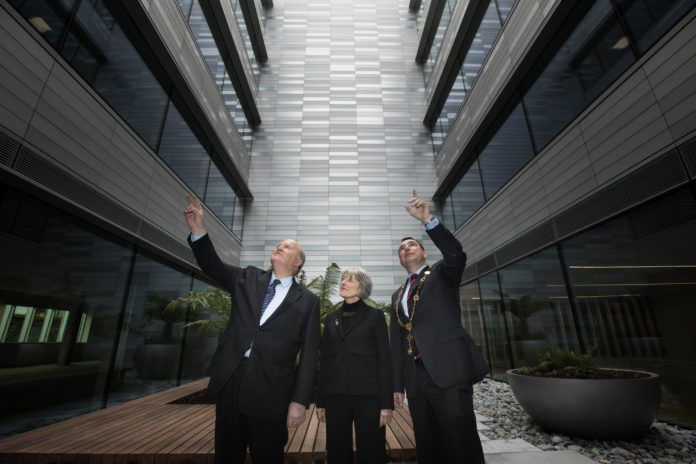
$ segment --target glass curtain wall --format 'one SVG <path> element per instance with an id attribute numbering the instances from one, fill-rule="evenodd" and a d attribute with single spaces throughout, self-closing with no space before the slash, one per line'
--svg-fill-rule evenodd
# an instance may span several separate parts
<path id="1" fill-rule="evenodd" d="M 457 59 L 462 63 L 438 118 L 432 129 L 433 143 L 433 152 L 437 156 L 443 140 L 463 103 L 466 95 L 470 89 L 480 69 L 488 55 L 500 31 L 506 17 L 515 0 L 495 0 L 490 2 L 483 19 L 470 46 L 467 50 L 461 50 Z"/>
<path id="2" fill-rule="evenodd" d="M 113 108 L 133 129 L 211 209 L 231 230 L 238 234 L 239 228 L 234 225 L 236 197 L 232 186 L 224 178 L 210 158 L 210 143 L 200 141 L 194 134 L 190 126 L 181 116 L 173 102 L 180 102 L 168 84 L 163 85 L 155 76 L 111 15 L 101 0 L 79 2 L 79 8 L 76 12 L 69 6 L 74 3 L 43 0 L 13 0 L 12 4 Z M 215 185 L 209 192 L 214 192 L 208 202 L 206 177 L 210 171 L 215 173 Z M 250 142 L 251 133 L 243 134 Z M 60 37 L 55 37 L 60 30 Z"/>
<path id="3" fill-rule="evenodd" d="M 440 17 L 437 30 L 431 46 L 428 58 L 423 67 L 424 72 L 425 82 L 427 83 L 429 79 L 443 39 L 450 21 L 452 12 L 458 0 L 447 0 Z"/>
<path id="4" fill-rule="evenodd" d="M 235 91 L 224 61 L 225 57 L 221 53 L 217 46 L 198 0 L 179 0 L 179 4 L 208 67 L 220 91 L 237 130 L 249 151 L 251 150 L 253 129 L 248 123 L 240 102 Z M 238 2 L 234 2 L 235 12 L 240 30 L 244 27 L 242 33 L 250 62 L 254 71 L 255 78 L 258 84 L 259 66 L 254 57 L 251 44 Z"/>
<path id="5" fill-rule="evenodd" d="M 596 0 L 578 25 L 570 29 L 564 27 L 552 43 L 562 44 L 538 76 L 528 76 L 520 90 L 521 101 L 497 131 L 484 146 L 474 148 L 481 165 L 474 164 L 462 172 L 462 177 L 451 188 L 442 205 L 444 210 L 457 203 L 462 191 L 466 191 L 475 175 L 470 175 L 467 169 L 480 170 L 486 200 L 515 175 L 534 155 L 538 153 L 652 45 L 695 5 L 688 0 L 675 0 L 662 2 L 638 1 L 616 2 L 616 9 L 609 0 Z M 499 145 L 501 140 L 509 141 L 508 148 L 520 144 L 512 153 Z M 453 222 L 458 226 L 466 222 L 467 217 Z M 458 188 L 463 182 L 467 188 Z"/>
<path id="6" fill-rule="evenodd" d="M 460 291 L 463 323 L 473 336 L 481 332 L 479 319 L 483 319 L 483 339 L 480 343 L 496 377 L 503 378 L 507 369 L 535 363 L 539 352 L 553 346 L 584 353 L 596 345 L 594 358 L 599 366 L 650 370 L 661 375 L 663 385 L 660 418 L 691 426 L 696 424 L 696 348 L 693 343 L 693 329 L 696 325 L 696 314 L 692 309 L 696 294 L 696 200 L 692 185 L 641 206 L 630 212 L 466 284 Z M 480 311 L 478 320 L 469 316 Z"/>
<path id="7" fill-rule="evenodd" d="M 6 436 L 168 388 L 177 384 L 203 377 L 216 344 L 218 333 L 210 332 L 197 333 L 184 327 L 188 321 L 213 318 L 212 314 L 181 309 L 173 311 L 165 307 L 176 298 L 188 295 L 191 289 L 202 290 L 210 285 L 187 273 L 171 267 L 131 245 L 123 242 L 16 190 L 1 184 L 0 189 L 0 314 L 0 389 L 3 393 L 0 436 Z"/>

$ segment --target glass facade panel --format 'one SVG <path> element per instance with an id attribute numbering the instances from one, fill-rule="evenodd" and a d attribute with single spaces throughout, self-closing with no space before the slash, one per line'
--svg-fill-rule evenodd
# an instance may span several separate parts
<path id="1" fill-rule="evenodd" d="M 565 288 L 559 257 L 555 248 L 550 248 L 501 269 L 499 273 L 505 310 L 505 317 L 511 342 L 510 344 L 514 366 L 536 365 L 538 354 L 552 346 L 577 351 L 579 347 L 575 335 L 575 325 Z"/>
<path id="2" fill-rule="evenodd" d="M 185 346 L 181 371 L 181 383 L 183 384 L 206 376 L 208 367 L 214 352 L 217 347 L 218 339 L 222 331 L 215 328 L 205 329 L 193 327 L 185 327 Z M 218 321 L 222 318 L 217 312 L 209 308 L 194 311 L 189 309 L 187 313 L 187 322 L 202 320 Z M 209 284 L 194 278 L 192 291 L 204 291 L 211 288 Z"/>
<path id="3" fill-rule="evenodd" d="M 634 57 L 620 27 L 609 0 L 598 0 L 580 23 L 565 41 L 563 45 L 523 97 L 537 151 L 541 149 L 547 144 L 634 61 Z"/>
<path id="4" fill-rule="evenodd" d="M 191 288 L 191 277 L 172 269 L 145 255 L 138 253 L 133 271 L 124 321 L 120 335 L 115 370 L 120 376 L 119 388 L 110 391 L 108 403 L 109 407 L 120 402 L 167 388 L 177 384 L 181 362 L 183 335 L 183 327 L 186 322 L 186 308 L 170 310 L 166 307 L 171 301 L 179 297 L 188 295 Z"/>
<path id="5" fill-rule="evenodd" d="M 457 0 L 447 0 L 440 17 L 437 30 L 431 46 L 428 59 L 424 65 L 424 72 L 425 82 L 428 82 L 434 64 L 438 54 L 448 26 L 451 18 L 451 14 L 456 4 Z"/>
<path id="6" fill-rule="evenodd" d="M 442 222 L 449 230 L 454 231 L 456 228 L 454 221 L 454 215 L 452 207 L 452 197 L 453 196 L 449 195 L 443 199 L 440 205 L 441 209 Z"/>
<path id="7" fill-rule="evenodd" d="M 222 91 L 224 79 L 227 74 L 224 63 L 204 15 L 202 9 L 198 0 L 194 0 L 189 19 L 189 25 L 209 69 L 219 89 Z"/>
<path id="8" fill-rule="evenodd" d="M 484 202 L 484 195 L 482 185 L 478 159 L 477 158 L 450 194 L 452 201 L 454 218 L 454 222 L 457 228 L 464 224 L 468 219 Z"/>
<path id="9" fill-rule="evenodd" d="M 159 155 L 172 169 L 193 191 L 199 198 L 205 199 L 206 186 L 211 160 L 208 154 L 174 105 L 170 103 L 159 149 Z"/>
<path id="10" fill-rule="evenodd" d="M 45 0 L 11 0 L 10 2 L 44 38 L 51 46 L 56 47 L 59 45 L 66 25 L 72 15 L 75 1 L 66 0 L 66 1 L 53 0 L 49 1 Z"/>
<path id="11" fill-rule="evenodd" d="M 24 420 L 38 426 L 67 411 L 72 415 L 101 407 L 112 355 L 116 330 L 132 253 L 129 247 L 115 243 L 79 226 L 69 218 L 59 215 L 51 208 L 3 184 L 0 189 L 0 256 L 0 307 L 4 308 L 0 321 L 0 383 L 4 396 L 13 400 L 3 402 L 0 436 L 13 427 L 21 427 Z M 34 234 L 28 237 L 21 233 L 26 227 L 16 223 L 26 216 L 34 217 Z"/>
<path id="12" fill-rule="evenodd" d="M 113 25 L 104 56 L 105 60 L 97 70 L 93 81 L 90 81 L 94 88 L 146 142 L 151 147 L 155 149 L 161 132 L 163 119 L 169 98 L 126 36 L 118 25 Z"/>
<path id="13" fill-rule="evenodd" d="M 469 49 L 467 50 L 466 55 L 462 60 L 462 73 L 464 77 L 464 87 L 465 91 L 469 91 L 480 69 L 488 55 L 501 29 L 501 25 L 503 21 L 499 16 L 496 1 L 491 1 L 482 21 Z"/>
<path id="14" fill-rule="evenodd" d="M 693 0 L 620 0 L 616 2 L 624 18 L 631 35 L 636 42 L 640 53 L 644 53 L 693 6 Z"/>
<path id="15" fill-rule="evenodd" d="M 523 114 L 522 107 L 518 105 L 478 157 L 486 201 L 490 198 L 532 158 L 534 154 L 529 133 Z"/>
<path id="16" fill-rule="evenodd" d="M 483 310 L 478 286 L 476 282 L 473 282 L 460 287 L 460 302 L 462 322 L 463 327 L 467 330 L 483 355 L 488 359 L 488 347 L 487 347 L 484 327 L 485 323 L 483 316 Z"/>
<path id="17" fill-rule="evenodd" d="M 231 228 L 234 222 L 235 212 L 236 195 L 227 182 L 215 164 L 211 162 L 208 180 L 208 185 L 205 197 L 205 202 L 226 225 Z"/>
<path id="18" fill-rule="evenodd" d="M 167 310 L 166 305 L 172 300 L 189 294 L 190 289 L 203 290 L 211 285 L 172 268 L 142 253 L 135 254 L 134 248 L 98 231 L 42 202 L 0 183 L 0 291 L 0 388 L 11 401 L 3 401 L 3 413 L 0 417 L 0 438 L 168 388 L 181 383 L 203 377 L 217 342 L 218 333 L 185 330 L 184 325 L 187 321 L 220 317 L 211 311 Z"/>
<path id="19" fill-rule="evenodd" d="M 508 332 L 504 314 L 504 308 L 502 295 L 499 284 L 497 272 L 492 272 L 478 280 L 482 313 L 482 317 L 485 322 L 485 326 L 484 332 L 487 343 L 488 359 L 491 370 L 494 377 L 503 377 L 506 370 L 512 367 Z"/>
<path id="20" fill-rule="evenodd" d="M 562 248 L 578 310 L 579 328 L 587 345 L 598 343 L 597 358 L 602 365 L 646 369 L 660 374 L 664 385 L 661 415 L 681 423 L 696 417 L 696 352 L 693 342 L 693 329 L 696 325 L 696 314 L 693 310 L 693 303 L 696 299 L 696 203 L 690 189 L 684 189 L 562 243 Z"/>

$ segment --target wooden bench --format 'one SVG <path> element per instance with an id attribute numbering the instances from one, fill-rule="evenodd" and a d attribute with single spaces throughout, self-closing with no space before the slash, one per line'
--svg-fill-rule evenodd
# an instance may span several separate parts
<path id="1" fill-rule="evenodd" d="M 192 405 L 169 403 L 207 387 L 208 378 L 185 385 L 43 427 L 38 429 L 0 440 L 0 464 L 41 464 L 64 463 L 95 464 L 204 464 L 213 462 L 215 405 L 198 404 Z M 308 419 L 299 427 L 289 430 L 289 438 L 286 447 L 285 463 L 324 463 L 326 458 L 326 425 L 317 421 L 313 403 L 308 410 Z M 395 411 L 393 420 L 386 430 L 387 454 L 390 461 L 415 460 L 415 443 L 412 423 L 408 409 Z"/>

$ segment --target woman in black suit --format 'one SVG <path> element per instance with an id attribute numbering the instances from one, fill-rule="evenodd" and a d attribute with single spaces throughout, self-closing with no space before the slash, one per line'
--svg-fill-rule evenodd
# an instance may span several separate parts
<path id="1" fill-rule="evenodd" d="M 343 272 L 340 287 L 340 295 L 345 299 L 341 308 L 327 315 L 322 339 L 316 413 L 319 420 L 327 423 L 327 456 L 330 464 L 353 463 L 352 425 L 355 425 L 357 460 L 360 464 L 384 463 L 386 459 L 385 444 L 385 426 L 391 421 L 393 409 L 392 378 L 391 362 L 387 330 L 384 313 L 367 305 L 363 300 L 370 295 L 372 288 L 371 278 L 360 268 L 349 268 Z"/>

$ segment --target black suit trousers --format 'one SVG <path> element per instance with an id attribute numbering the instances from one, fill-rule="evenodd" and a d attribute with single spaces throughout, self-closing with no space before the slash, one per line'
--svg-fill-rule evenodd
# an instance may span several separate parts
<path id="1" fill-rule="evenodd" d="M 246 368 L 246 361 L 243 361 L 217 397 L 216 408 L 215 449 L 214 464 L 244 464 L 246 457 L 246 451 L 248 446 L 254 464 L 283 464 L 284 448 L 288 438 L 286 423 L 250 417 L 239 412 L 239 397 L 240 387 Z"/>
<path id="2" fill-rule="evenodd" d="M 484 455 L 477 429 L 472 397 L 473 391 L 471 386 L 461 385 L 443 389 L 435 385 L 423 365 L 414 365 L 412 374 L 417 384 L 417 392 L 414 398 L 409 392 L 408 402 L 413 422 L 416 441 L 418 464 L 439 464 L 443 463 L 458 464 L 484 464 Z"/>
<path id="3" fill-rule="evenodd" d="M 354 422 L 355 428 L 357 462 L 361 464 L 384 464 L 386 460 L 385 441 L 385 427 L 379 427 L 380 412 L 379 395 L 354 395 L 336 394 L 338 395 L 326 395 L 327 453 L 328 462 L 332 464 L 353 464 L 353 436 L 352 427 Z"/>

